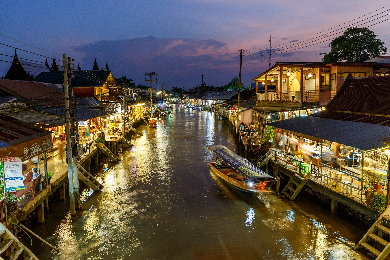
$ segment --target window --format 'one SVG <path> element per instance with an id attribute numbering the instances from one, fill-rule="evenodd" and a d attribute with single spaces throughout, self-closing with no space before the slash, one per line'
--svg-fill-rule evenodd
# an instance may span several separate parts
<path id="1" fill-rule="evenodd" d="M 360 78 L 358 77 L 366 77 L 366 72 L 346 72 L 342 73 L 343 78 L 344 77 L 348 77 L 349 74 L 352 74 L 352 77 L 356 78 L 356 77 Z"/>
<path id="2" fill-rule="evenodd" d="M 330 74 L 320 74 L 320 90 L 321 92 L 325 92 L 330 90 Z"/>
<path id="3" fill-rule="evenodd" d="M 336 74 L 334 73 L 332 74 L 331 74 L 330 89 L 331 91 L 335 91 L 336 89 Z"/>

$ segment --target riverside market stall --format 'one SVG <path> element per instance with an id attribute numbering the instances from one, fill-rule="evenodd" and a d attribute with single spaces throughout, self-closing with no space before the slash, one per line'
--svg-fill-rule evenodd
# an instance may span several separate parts
<path id="1" fill-rule="evenodd" d="M 389 162 L 384 149 L 385 145 L 384 139 L 390 137 L 390 127 L 386 126 L 359 122 L 336 120 L 309 116 L 274 122 L 266 124 L 282 132 L 287 132 L 298 140 L 298 144 L 294 151 L 297 155 L 304 154 L 303 147 L 308 144 L 305 139 L 311 142 L 316 142 L 315 148 L 320 144 L 320 149 L 321 167 L 330 167 L 337 170 L 347 169 L 354 174 L 363 176 L 364 182 L 362 185 L 373 185 L 372 179 L 382 180 L 387 183 L 388 173 L 384 163 L 385 161 Z M 340 150 L 340 146 L 344 146 L 353 157 L 343 157 Z M 377 154 L 376 159 L 373 159 L 373 154 Z M 375 163 L 378 159 L 379 158 L 380 163 Z M 381 169 L 381 171 L 375 170 L 376 169 Z M 312 150 L 318 150 L 318 148 Z"/>
<path id="2" fill-rule="evenodd" d="M 36 157 L 43 153 L 44 154 L 52 148 L 52 133 L 44 129 L 33 126 L 30 124 L 26 123 L 4 114 L 0 114 L 0 155 L 2 159 L 1 165 L 3 169 L 4 158 L 7 158 L 7 161 L 25 162 L 34 157 Z M 15 169 L 23 170 L 20 172 L 13 172 L 22 176 L 22 173 L 27 174 L 27 169 L 23 169 L 23 167 L 16 167 Z M 44 165 L 46 177 L 47 175 L 47 163 L 45 159 Z M 0 195 L 2 199 L 5 193 L 3 189 Z M 7 179 L 7 175 L 5 174 L 5 178 Z M 13 159 L 8 159 L 9 158 L 15 158 Z"/>

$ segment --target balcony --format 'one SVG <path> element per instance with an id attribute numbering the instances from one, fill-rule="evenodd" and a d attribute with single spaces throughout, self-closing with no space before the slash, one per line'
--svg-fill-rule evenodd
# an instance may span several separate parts
<path id="1" fill-rule="evenodd" d="M 267 92 L 269 93 L 257 93 L 257 106 L 270 107 L 301 107 L 300 95 L 300 91 L 290 91 L 286 93 Z M 319 101 L 319 91 L 305 91 L 303 97 L 303 101 L 304 105 L 314 106 L 318 105 Z"/>

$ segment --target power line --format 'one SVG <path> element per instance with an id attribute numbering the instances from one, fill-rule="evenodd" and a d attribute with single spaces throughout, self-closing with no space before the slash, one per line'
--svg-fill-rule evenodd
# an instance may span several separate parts
<path id="1" fill-rule="evenodd" d="M 267 50 L 261 50 L 255 53 L 253 53 L 247 50 L 242 50 L 247 53 L 250 58 L 263 62 L 267 60 L 267 56 L 269 56 L 272 54 L 276 55 L 286 53 L 303 49 L 308 47 L 327 42 L 344 32 L 346 28 L 361 26 L 368 27 L 374 26 L 381 23 L 385 22 L 390 19 L 385 17 L 389 16 L 390 10 L 387 5 L 374 11 L 354 19 L 347 22 L 333 27 L 315 34 L 308 39 L 300 40 L 302 41 L 296 40 L 290 41 L 290 44 L 280 44 L 275 48 Z M 372 15 L 372 14 L 379 11 L 382 11 L 376 14 Z"/>
<path id="2" fill-rule="evenodd" d="M 61 56 L 57 54 L 46 50 L 35 46 L 19 40 L 13 38 L 5 35 L 4 34 L 0 34 L 0 36 L 2 36 L 9 39 L 22 43 L 35 48 L 49 53 L 53 54 L 57 56 Z"/>

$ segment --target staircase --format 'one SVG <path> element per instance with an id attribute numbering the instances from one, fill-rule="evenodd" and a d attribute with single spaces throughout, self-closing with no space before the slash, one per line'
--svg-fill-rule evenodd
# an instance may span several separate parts
<path id="1" fill-rule="evenodd" d="M 111 152 L 104 144 L 100 143 L 96 143 L 97 147 L 112 160 L 117 162 L 120 161 L 119 157 L 118 157 Z"/>
<path id="2" fill-rule="evenodd" d="M 389 255 L 390 251 L 390 208 L 387 208 L 363 237 L 354 248 L 356 250 L 363 248 L 366 252 L 374 256 L 376 260 L 383 260 Z"/>
<path id="3" fill-rule="evenodd" d="M 265 165 L 269 160 L 272 156 L 274 152 L 275 151 L 270 150 L 260 158 L 257 162 L 257 166 L 259 169 Z"/>
<path id="4" fill-rule="evenodd" d="M 130 146 L 132 146 L 131 142 L 124 137 L 123 136 L 118 140 L 121 142 L 125 143 Z"/>
<path id="5" fill-rule="evenodd" d="M 92 175 L 79 164 L 77 164 L 77 167 L 79 171 L 78 176 L 78 178 L 82 181 L 90 188 L 94 191 L 100 191 L 105 187 L 97 181 Z"/>
<path id="6" fill-rule="evenodd" d="M 288 198 L 291 200 L 294 200 L 305 185 L 310 179 L 312 171 L 308 173 L 307 173 L 305 177 L 302 180 L 299 176 L 293 175 L 294 176 L 290 177 L 290 181 L 287 184 L 282 191 L 282 195 L 283 194 Z"/>
<path id="7" fill-rule="evenodd" d="M 22 260 L 34 260 L 32 259 L 38 260 L 38 258 L 26 247 L 2 224 L 0 222 L 0 259 L 9 260 L 14 260 L 18 259 Z"/>

